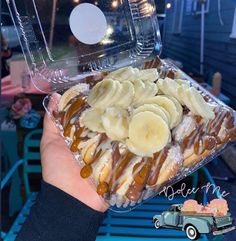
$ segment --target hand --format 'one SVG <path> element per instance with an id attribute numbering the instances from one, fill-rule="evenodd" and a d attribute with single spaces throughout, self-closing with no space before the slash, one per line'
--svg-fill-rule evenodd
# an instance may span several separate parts
<path id="1" fill-rule="evenodd" d="M 67 193 L 84 203 L 88 206 L 98 211 L 103 212 L 109 207 L 105 202 L 97 193 L 94 185 L 89 180 L 81 178 L 80 173 L 81 169 L 79 165 L 75 160 L 71 152 L 60 135 L 58 130 L 53 122 L 50 118 L 48 114 L 45 114 L 44 123 L 43 134 L 41 142 L 41 147 L 42 173 L 44 181 L 52 185 L 53 185 Z M 54 94 L 53 99 L 49 104 L 49 109 L 51 113 L 55 109 L 60 97 L 58 94 Z"/>

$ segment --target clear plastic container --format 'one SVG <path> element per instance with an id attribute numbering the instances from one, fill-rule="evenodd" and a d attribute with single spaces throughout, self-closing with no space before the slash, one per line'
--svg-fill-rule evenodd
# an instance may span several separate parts
<path id="1" fill-rule="evenodd" d="M 147 62 L 160 54 L 161 48 L 160 36 L 154 0 L 132 0 L 94 1 L 92 5 L 91 1 L 74 0 L 66 1 L 53 0 L 49 1 L 23 0 L 7 0 L 8 5 L 18 33 L 25 58 L 28 64 L 32 80 L 35 86 L 42 91 L 50 93 L 56 91 L 62 94 L 64 89 L 80 84 L 85 99 L 94 85 L 101 80 L 107 72 L 126 66 L 135 66 L 141 68 L 157 68 L 160 78 L 168 77 L 178 79 L 187 79 L 190 85 L 195 87 L 209 103 L 213 104 L 227 115 L 227 122 L 231 129 L 227 129 L 227 134 L 231 136 L 223 141 L 217 140 L 217 136 L 213 136 L 215 141 L 214 148 L 208 143 L 206 152 L 197 155 L 193 154 L 190 161 L 184 164 L 184 160 L 173 162 L 169 159 L 178 157 L 175 152 L 180 150 L 180 144 L 178 140 L 168 144 L 168 148 L 174 147 L 171 152 L 159 154 L 168 156 L 164 159 L 158 155 L 154 161 L 147 158 L 143 161 L 135 153 L 135 160 L 126 155 L 128 166 L 118 168 L 119 164 L 109 162 L 109 179 L 102 188 L 107 190 L 101 196 L 110 204 L 113 210 L 120 211 L 127 211 L 160 192 L 164 186 L 173 184 L 192 173 L 215 157 L 232 141 L 236 139 L 235 128 L 235 112 L 205 90 L 190 78 L 171 64 L 157 58 L 155 61 Z M 74 140 L 73 135 L 69 136 L 65 135 L 66 126 L 61 125 L 60 118 L 49 111 L 48 104 L 50 100 L 54 101 L 51 94 L 44 99 L 44 106 L 55 122 L 70 149 Z M 153 165 L 155 166 L 153 176 L 162 173 L 162 181 L 157 184 L 153 185 L 153 180 L 147 185 L 143 181 Z M 87 165 L 82 157 L 83 153 L 79 151 L 72 151 L 82 170 Z M 170 166 L 158 166 L 157 160 L 166 160 L 168 157 Z M 222 126 L 225 117 L 220 115 L 216 119 L 213 126 L 219 122 Z M 100 184 L 93 174 L 90 178 L 98 190 Z M 94 171 L 101 167 L 98 161 L 98 166 L 91 164 Z M 126 185 L 122 191 L 116 192 L 124 184 Z M 95 135 L 89 132 L 90 140 Z M 81 113 L 76 113 L 79 119 Z M 137 185 L 136 180 L 142 182 Z M 197 146 L 198 151 L 202 148 Z M 85 108 L 90 107 L 86 104 Z"/>
<path id="2" fill-rule="evenodd" d="M 156 156 L 155 152 L 151 158 L 145 157 L 140 157 L 129 150 L 127 152 L 127 145 L 122 142 L 116 141 L 109 146 L 106 141 L 109 139 L 101 133 L 93 132 L 88 132 L 77 144 L 77 131 L 82 135 L 87 132 L 80 131 L 80 125 L 77 129 L 76 124 L 79 119 L 81 125 L 81 116 L 86 109 L 90 108 L 86 101 L 82 108 L 78 105 L 73 118 L 65 126 L 65 120 L 57 112 L 51 113 L 48 107 L 49 100 L 58 104 L 57 100 L 51 95 L 47 96 L 44 101 L 45 108 L 57 126 L 62 136 L 73 154 L 75 159 L 83 170 L 87 172 L 90 167 L 89 175 L 85 175 L 87 179 L 93 182 L 98 192 L 104 198 L 114 211 L 130 211 L 138 205 L 156 195 L 163 190 L 163 188 L 176 183 L 194 172 L 212 160 L 217 156 L 236 139 L 236 115 L 235 111 L 213 96 L 188 76 L 169 62 L 161 61 L 158 59 L 144 64 L 139 68 L 157 68 L 159 78 L 165 78 L 168 76 L 182 85 L 184 79 L 189 85 L 197 90 L 209 104 L 214 106 L 215 119 L 201 122 L 198 115 L 194 114 L 182 103 L 183 113 L 182 119 L 177 126 L 171 129 L 171 133 L 172 141 L 165 146 Z M 69 108 L 80 98 L 87 98 L 95 83 L 92 81 L 85 80 L 76 87 L 81 90 L 81 96 L 71 93 L 66 102 L 69 103 L 65 109 L 65 113 L 69 113 Z M 121 154 L 125 150 L 124 155 L 114 159 L 117 149 L 117 144 Z M 107 151 L 111 151 L 112 155 L 106 159 L 104 155 Z M 130 118 L 135 115 L 135 110 L 129 110 Z M 95 160 L 90 162 L 91 155 L 97 154 Z M 102 152 L 97 156 L 99 151 L 101 147 Z M 72 146 L 76 143 L 76 149 Z M 79 148 L 81 142 L 83 147 Z M 106 190 L 103 192 L 104 184 Z M 100 79 L 94 82 L 99 83 Z M 84 173 L 80 172 L 83 178 Z M 93 149 L 94 142 L 96 148 Z M 102 149 L 103 142 L 105 147 Z M 98 121 L 97 117 L 94 121 Z M 89 143 L 85 145 L 82 143 Z"/>
<path id="3" fill-rule="evenodd" d="M 32 79 L 36 87 L 42 91 L 49 92 L 56 90 L 61 90 L 78 82 L 86 76 L 99 71 L 116 69 L 128 65 L 141 63 L 149 58 L 159 55 L 161 47 L 160 35 L 154 0 L 133 0 L 93 1 L 78 1 L 74 0 L 64 1 L 50 0 L 52 1 L 20 0 L 7 0 L 8 5 L 18 33 L 23 51 L 30 70 Z"/>

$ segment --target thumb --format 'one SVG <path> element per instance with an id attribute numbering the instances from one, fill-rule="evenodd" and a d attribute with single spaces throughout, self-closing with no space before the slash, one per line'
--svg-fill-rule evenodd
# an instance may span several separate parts
<path id="1" fill-rule="evenodd" d="M 43 139 L 47 139 L 49 142 L 54 136 L 59 134 L 59 132 L 54 122 L 53 123 L 53 118 L 52 116 L 54 111 L 56 111 L 58 106 L 59 101 L 61 96 L 59 94 L 55 93 L 50 98 L 50 100 L 47 107 L 47 111 L 44 117 L 43 132 Z"/>

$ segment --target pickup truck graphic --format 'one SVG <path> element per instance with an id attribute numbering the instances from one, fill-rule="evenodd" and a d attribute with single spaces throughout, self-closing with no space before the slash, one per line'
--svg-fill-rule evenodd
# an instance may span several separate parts
<path id="1" fill-rule="evenodd" d="M 215 216 L 211 213 L 206 213 L 186 212 L 182 212 L 181 209 L 184 206 L 181 204 L 173 204 L 169 209 L 169 210 L 164 212 L 160 215 L 156 215 L 152 218 L 156 229 L 162 228 L 168 228 L 179 229 L 186 232 L 186 236 L 191 240 L 197 240 L 200 236 L 200 234 L 205 234 L 213 232 L 214 235 L 219 235 L 230 231 L 236 228 L 232 225 L 233 221 L 229 212 L 223 216 Z"/>

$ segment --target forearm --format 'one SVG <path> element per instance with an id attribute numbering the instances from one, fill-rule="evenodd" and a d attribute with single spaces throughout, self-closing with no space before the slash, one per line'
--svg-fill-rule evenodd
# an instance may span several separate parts
<path id="1" fill-rule="evenodd" d="M 102 221 L 104 214 L 94 210 L 84 204 L 78 200 L 57 188 L 42 181 L 41 191 L 34 206 L 32 208 L 30 214 L 22 228 L 22 229 L 16 240 L 19 241 L 30 241 L 28 240 L 41 241 L 90 241 L 95 240 L 98 228 Z"/>

